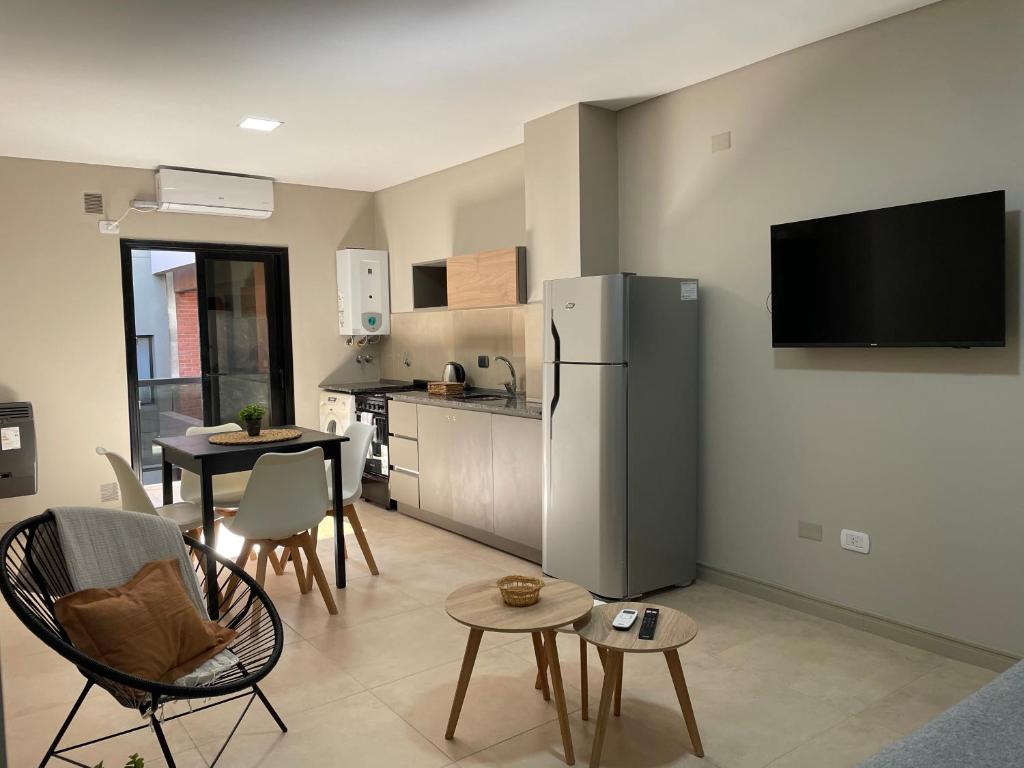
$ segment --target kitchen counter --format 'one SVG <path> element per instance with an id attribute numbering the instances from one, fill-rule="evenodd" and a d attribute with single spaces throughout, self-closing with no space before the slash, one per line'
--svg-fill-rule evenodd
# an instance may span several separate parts
<path id="1" fill-rule="evenodd" d="M 386 397 L 396 401 L 474 411 L 541 420 L 542 410 L 541 401 L 529 400 L 523 395 L 512 398 L 499 391 L 478 389 L 469 389 L 467 395 L 496 395 L 499 399 L 485 399 L 432 395 L 424 390 L 417 390 L 389 393 Z"/>

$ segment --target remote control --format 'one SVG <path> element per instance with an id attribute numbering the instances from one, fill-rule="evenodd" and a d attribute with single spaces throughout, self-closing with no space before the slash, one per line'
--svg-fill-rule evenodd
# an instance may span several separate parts
<path id="1" fill-rule="evenodd" d="M 647 608 L 645 611 L 638 637 L 642 640 L 651 640 L 654 636 L 659 614 L 659 609 L 653 608 Z"/>
<path id="2" fill-rule="evenodd" d="M 613 628 L 617 630 L 624 631 L 630 629 L 636 619 L 638 612 L 634 609 L 623 609 L 617 614 L 612 623 Z"/>

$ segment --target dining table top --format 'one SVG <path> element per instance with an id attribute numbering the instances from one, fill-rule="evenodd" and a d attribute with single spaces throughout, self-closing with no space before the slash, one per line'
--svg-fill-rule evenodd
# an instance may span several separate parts
<path id="1" fill-rule="evenodd" d="M 300 427 L 293 427 L 302 433 L 296 438 L 271 442 L 223 445 L 211 443 L 208 434 L 162 437 L 155 438 L 152 442 L 162 448 L 177 452 L 199 460 L 212 457 L 250 453 L 259 454 L 283 450 L 293 452 L 331 443 L 340 443 L 350 440 L 346 436 Z"/>

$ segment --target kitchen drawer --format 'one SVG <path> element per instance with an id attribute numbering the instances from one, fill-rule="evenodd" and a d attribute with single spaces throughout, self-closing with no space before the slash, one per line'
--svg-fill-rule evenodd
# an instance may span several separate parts
<path id="1" fill-rule="evenodd" d="M 419 476 L 396 469 L 391 472 L 389 476 L 390 497 L 400 503 L 419 508 Z"/>
<path id="2" fill-rule="evenodd" d="M 417 406 L 412 403 L 390 400 L 388 404 L 389 430 L 390 434 L 416 439 L 418 433 L 417 426 Z"/>
<path id="3" fill-rule="evenodd" d="M 400 437 L 394 436 L 389 439 L 389 455 L 391 464 L 395 467 L 402 469 L 414 471 L 418 471 L 418 445 L 416 441 Z"/>

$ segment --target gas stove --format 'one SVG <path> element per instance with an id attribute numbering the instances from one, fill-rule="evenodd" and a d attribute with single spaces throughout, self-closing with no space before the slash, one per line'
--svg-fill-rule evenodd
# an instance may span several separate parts
<path id="1" fill-rule="evenodd" d="M 393 392 L 406 391 L 414 389 L 414 384 L 410 381 L 384 379 L 375 381 L 359 382 L 344 382 L 327 379 L 320 384 L 320 389 L 356 395 L 379 394 Z"/>

